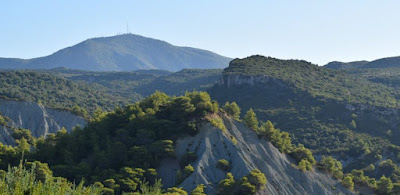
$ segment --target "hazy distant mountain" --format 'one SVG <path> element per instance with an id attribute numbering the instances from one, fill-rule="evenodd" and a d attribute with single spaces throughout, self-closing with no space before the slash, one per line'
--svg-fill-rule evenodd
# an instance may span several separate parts
<path id="1" fill-rule="evenodd" d="M 362 67 L 365 68 L 387 68 L 400 67 L 400 56 L 396 56 L 398 57 L 391 57 L 379 59 L 375 60 L 370 62 L 364 66 Z"/>
<path id="2" fill-rule="evenodd" d="M 390 57 L 378 59 L 370 62 L 368 61 L 364 61 L 344 62 L 340 62 L 336 61 L 330 62 L 323 67 L 334 69 L 341 69 L 360 68 L 393 68 L 400 67 L 400 56 L 395 56 L 397 57 Z"/>
<path id="3" fill-rule="evenodd" d="M 186 68 L 196 68 L 200 69 L 213 68 L 222 68 L 227 67 L 231 59 L 214 53 L 209 51 L 187 47 L 180 47 L 172 45 L 166 42 L 131 34 L 124 34 L 115 36 L 89 39 L 78 44 L 58 51 L 48 56 L 25 60 L 13 58 L 0 58 L 0 69 L 47 69 L 59 67 L 64 67 L 74 69 L 100 71 L 129 71 L 143 69 L 158 69 L 176 71 Z"/>
<path id="4" fill-rule="evenodd" d="M 334 69 L 342 69 L 355 68 L 359 68 L 368 63 L 368 61 L 360 61 L 346 62 L 332 61 L 334 62 L 330 62 L 323 67 Z"/>

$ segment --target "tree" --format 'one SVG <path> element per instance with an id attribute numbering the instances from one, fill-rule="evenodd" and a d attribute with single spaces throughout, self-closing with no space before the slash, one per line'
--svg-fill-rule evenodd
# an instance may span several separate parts
<path id="1" fill-rule="evenodd" d="M 30 145 L 26 139 L 24 138 L 19 139 L 21 140 L 16 140 L 16 144 L 19 146 L 17 146 L 18 152 L 22 153 L 26 153 L 25 154 L 29 152 L 30 150 Z"/>
<path id="2" fill-rule="evenodd" d="M 0 116 L 0 125 L 6 125 L 6 123 L 4 118 L 1 114 Z"/>
<path id="3" fill-rule="evenodd" d="M 301 146 L 295 148 L 290 154 L 290 156 L 299 162 L 303 159 L 305 159 L 313 165 L 315 165 L 316 162 L 314 157 L 311 151 L 311 150 L 308 149 L 301 145 Z"/>
<path id="4" fill-rule="evenodd" d="M 379 172 L 384 175 L 391 175 L 396 169 L 397 171 L 397 165 L 390 159 L 383 161 L 379 163 L 378 168 Z"/>
<path id="5" fill-rule="evenodd" d="M 355 120 L 352 120 L 350 124 L 350 126 L 353 128 L 351 129 L 356 129 L 357 126 Z"/>
<path id="6" fill-rule="evenodd" d="M 167 195 L 187 195 L 187 192 L 185 190 L 184 191 L 182 187 L 179 188 L 175 187 L 171 187 L 173 188 L 168 188 L 167 191 L 168 192 L 164 194 Z"/>
<path id="7" fill-rule="evenodd" d="M 354 185 L 353 178 L 351 176 L 347 176 L 343 179 L 342 184 L 350 190 L 352 190 L 350 191 L 354 190 Z"/>
<path id="8" fill-rule="evenodd" d="M 393 186 L 392 193 L 395 194 L 400 194 L 400 183 L 395 183 Z"/>
<path id="9" fill-rule="evenodd" d="M 377 191 L 381 194 L 389 194 L 391 193 L 394 186 L 393 183 L 390 178 L 388 178 L 384 176 L 383 175 L 377 183 Z"/>
<path id="10" fill-rule="evenodd" d="M 221 160 L 218 160 L 217 167 L 218 168 L 224 171 L 229 171 L 230 169 L 230 164 L 227 160 L 223 159 L 219 159 Z"/>
<path id="11" fill-rule="evenodd" d="M 244 121 L 243 121 L 246 126 L 254 130 L 257 130 L 258 126 L 258 121 L 256 117 L 256 115 L 252 108 L 250 108 L 246 113 L 246 115 L 244 117 Z"/>
<path id="12" fill-rule="evenodd" d="M 247 178 L 249 182 L 250 183 L 256 187 L 256 189 L 264 189 L 266 184 L 267 184 L 267 180 L 264 174 L 260 170 L 256 169 L 255 169 L 250 172 L 250 173 L 247 177 Z"/>
<path id="13" fill-rule="evenodd" d="M 333 175 L 335 177 L 339 179 L 342 179 L 343 175 L 342 169 L 342 165 L 341 162 L 330 156 L 326 157 L 327 156 L 322 156 L 322 158 L 320 162 L 319 163 L 320 168 L 321 168 L 327 171 Z"/>
<path id="14" fill-rule="evenodd" d="M 264 122 L 260 128 L 262 130 L 259 132 L 263 134 L 262 135 L 267 137 L 270 141 L 273 140 L 274 140 L 278 137 L 277 132 L 278 134 L 278 129 L 277 131 L 271 121 L 268 120 L 265 124 Z"/>
<path id="15" fill-rule="evenodd" d="M 241 111 L 240 107 L 235 103 L 237 102 L 232 102 L 230 105 L 229 102 L 226 102 L 223 108 L 224 111 L 229 115 L 233 117 L 233 119 L 237 120 L 238 122 L 240 119 L 240 115 Z"/>
<path id="16" fill-rule="evenodd" d="M 298 165 L 299 169 L 303 172 L 307 171 L 311 171 L 312 169 L 312 164 L 306 159 L 302 159 L 299 163 Z"/>
<path id="17" fill-rule="evenodd" d="M 217 194 L 233 194 L 234 190 L 235 181 L 233 177 L 232 172 L 231 174 L 230 172 L 226 174 L 226 178 L 220 181 L 218 185 Z"/>
<path id="18" fill-rule="evenodd" d="M 206 195 L 206 192 L 205 194 L 204 189 L 207 187 L 203 185 L 205 184 L 201 184 L 197 186 L 191 193 L 191 195 Z"/>
<path id="19" fill-rule="evenodd" d="M 73 107 L 72 108 L 71 112 L 75 114 L 84 118 L 88 118 L 89 115 L 88 114 L 87 110 L 77 105 L 76 105 Z"/>
<path id="20" fill-rule="evenodd" d="M 239 194 L 248 195 L 255 194 L 256 190 L 256 186 L 253 185 L 249 182 L 247 177 L 244 177 L 240 180 L 239 185 L 240 183 L 239 188 L 239 192 L 238 192 L 234 194 Z"/>

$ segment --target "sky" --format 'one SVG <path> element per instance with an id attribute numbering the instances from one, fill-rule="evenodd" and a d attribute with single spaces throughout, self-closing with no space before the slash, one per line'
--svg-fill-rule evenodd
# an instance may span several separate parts
<path id="1" fill-rule="evenodd" d="M 278 1 L 260 0 L 245 1 L 241 0 L 203 0 L 199 1 L 183 0 L 145 0 L 139 1 L 71 0 L 65 1 L 43 0 L 22 0 L 18 1 L 0 1 L 0 57 L 24 58 L 25 59 L 49 55 L 63 48 L 74 45 L 89 38 L 115 35 L 128 32 L 166 41 L 174 45 L 195 47 L 212 51 L 231 58 L 241 58 L 256 54 L 285 59 L 302 59 L 321 65 L 334 61 L 374 60 L 381 57 L 400 56 L 400 1 L 396 0 L 379 1 L 375 0 L 336 0 L 332 1 L 318 0 L 282 0 Z"/>

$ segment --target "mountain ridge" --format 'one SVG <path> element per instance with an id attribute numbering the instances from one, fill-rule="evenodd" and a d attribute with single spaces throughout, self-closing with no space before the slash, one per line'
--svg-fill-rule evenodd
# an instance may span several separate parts
<path id="1" fill-rule="evenodd" d="M 29 59 L 7 58 L 0 58 L 0 69 L 47 69 L 61 67 L 84 70 L 101 71 L 128 71 L 144 69 L 158 69 L 176 71 L 186 68 L 222 68 L 226 67 L 231 59 L 206 50 L 188 47 L 175 46 L 165 41 L 154 39 L 132 34 L 125 34 L 108 37 L 101 37 L 88 39 L 74 45 L 57 51 L 47 56 L 40 57 Z"/>
<path id="2" fill-rule="evenodd" d="M 394 57 L 389 57 L 381 58 L 371 61 L 367 61 L 363 60 L 359 61 L 344 62 L 336 61 L 332 61 L 322 67 L 333 69 L 355 69 L 362 68 L 360 69 L 367 68 L 389 68 L 400 67 L 400 56 L 392 56 Z"/>

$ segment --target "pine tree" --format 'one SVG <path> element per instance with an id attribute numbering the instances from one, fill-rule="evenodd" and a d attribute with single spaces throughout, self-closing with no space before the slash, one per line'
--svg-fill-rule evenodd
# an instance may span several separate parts
<path id="1" fill-rule="evenodd" d="M 354 184 L 353 179 L 351 176 L 346 176 L 343 180 L 342 182 L 344 186 L 351 190 L 351 192 L 354 188 Z"/>
<path id="2" fill-rule="evenodd" d="M 258 126 L 258 121 L 256 117 L 256 115 L 252 108 L 250 108 L 246 113 L 246 115 L 244 117 L 244 124 L 248 127 L 254 130 L 257 130 Z"/>
<path id="3" fill-rule="evenodd" d="M 239 121 L 240 119 L 240 115 L 241 111 L 240 107 L 235 103 L 237 102 L 232 102 L 230 105 L 229 102 L 226 102 L 223 108 L 228 115 L 232 116 L 235 120 Z"/>
<path id="4" fill-rule="evenodd" d="M 394 186 L 393 183 L 390 178 L 388 178 L 384 176 L 383 175 L 377 183 L 377 191 L 381 194 L 389 194 L 391 193 Z"/>

